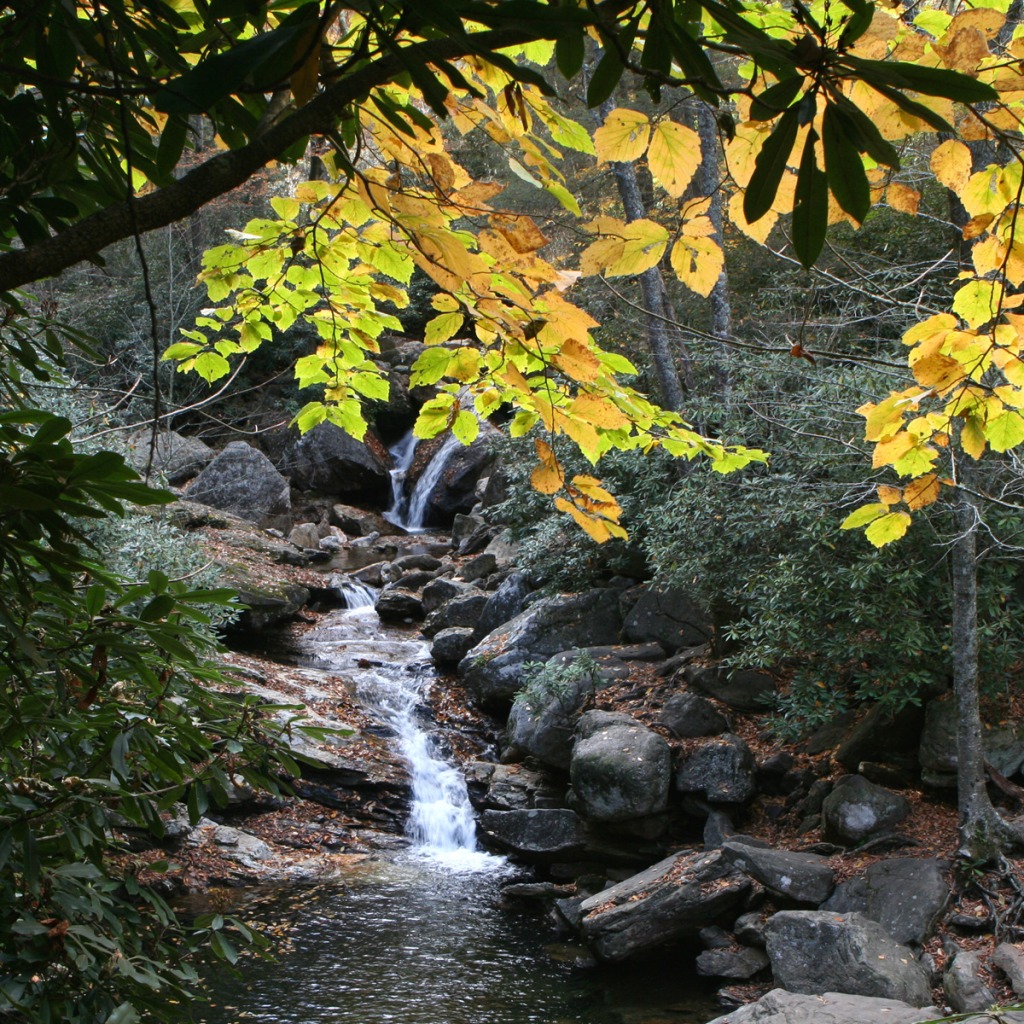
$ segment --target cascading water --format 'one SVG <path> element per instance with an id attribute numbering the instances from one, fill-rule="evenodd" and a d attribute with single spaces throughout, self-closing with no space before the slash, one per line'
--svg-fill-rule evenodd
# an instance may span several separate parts
<path id="1" fill-rule="evenodd" d="M 348 610 L 368 608 L 374 607 L 378 594 L 376 589 L 349 575 L 339 575 L 332 577 L 331 584 L 344 601 Z"/>
<path id="2" fill-rule="evenodd" d="M 427 644 L 406 634 L 386 632 L 373 609 L 373 590 L 349 576 L 338 576 L 333 583 L 346 599 L 349 609 L 327 615 L 303 641 L 317 664 L 354 678 L 360 698 L 382 710 L 395 731 L 400 752 L 408 762 L 413 799 L 408 831 L 416 853 L 458 870 L 485 870 L 500 866 L 505 861 L 477 850 L 474 815 L 463 776 L 439 754 L 434 738 L 420 724 L 418 709 L 432 671 Z"/>
<path id="3" fill-rule="evenodd" d="M 411 493 L 407 494 L 404 485 L 409 470 L 413 462 L 417 441 L 416 437 L 410 432 L 390 450 L 395 468 L 391 470 L 392 499 L 390 508 L 384 514 L 386 519 L 410 533 L 422 532 L 431 496 L 454 452 L 461 446 L 461 442 L 453 435 L 448 436 L 441 447 L 433 456 L 418 479 Z"/>

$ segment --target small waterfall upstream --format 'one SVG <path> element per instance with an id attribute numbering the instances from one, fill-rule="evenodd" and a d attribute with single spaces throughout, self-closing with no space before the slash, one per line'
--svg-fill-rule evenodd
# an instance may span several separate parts
<path id="1" fill-rule="evenodd" d="M 385 630 L 373 609 L 377 591 L 348 575 L 334 577 L 333 583 L 348 605 L 347 610 L 327 615 L 305 641 L 317 664 L 353 677 L 361 699 L 383 711 L 395 731 L 400 752 L 408 763 L 412 793 L 412 809 L 407 829 L 416 853 L 456 870 L 486 870 L 501 866 L 505 860 L 479 851 L 476 841 L 475 817 L 462 774 L 439 754 L 435 739 L 420 722 L 421 700 L 433 673 L 427 644 L 406 634 Z"/>
<path id="2" fill-rule="evenodd" d="M 454 435 L 449 435 L 427 465 L 410 493 L 405 489 L 405 481 L 413 463 L 418 439 L 411 431 L 390 450 L 395 466 L 390 472 L 392 497 L 390 507 L 384 514 L 386 519 L 409 533 L 423 532 L 426 528 L 424 524 L 431 495 L 454 452 L 462 445 Z"/>

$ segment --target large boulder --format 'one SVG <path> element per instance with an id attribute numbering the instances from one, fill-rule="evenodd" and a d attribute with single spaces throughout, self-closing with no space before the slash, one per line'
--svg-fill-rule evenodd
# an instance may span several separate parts
<path id="1" fill-rule="evenodd" d="M 577 740 L 573 748 L 570 769 L 573 791 L 579 809 L 585 818 L 594 822 L 617 822 L 661 813 L 667 806 L 672 769 L 670 748 L 663 738 L 628 715 L 592 710 L 582 716 L 576 730 Z"/>
<path id="2" fill-rule="evenodd" d="M 258 582 L 241 569 L 230 570 L 226 580 L 236 591 L 240 602 L 246 610 L 228 626 L 231 632 L 260 632 L 268 628 L 291 620 L 310 600 L 310 591 L 299 584 L 284 580 Z"/>
<path id="3" fill-rule="evenodd" d="M 766 948 L 777 984 L 790 991 L 811 994 L 838 992 L 900 1000 L 913 1006 L 924 1006 L 929 1002 L 931 991 L 929 972 L 916 960 L 910 949 L 895 942 L 880 924 L 856 913 L 841 915 L 825 911 L 784 911 L 774 915 L 765 926 Z"/>
<path id="4" fill-rule="evenodd" d="M 776 897 L 818 907 L 832 892 L 834 884 L 834 873 L 826 858 L 813 854 L 758 847 L 738 840 L 729 839 L 722 846 L 723 855 L 730 864 L 761 884 Z"/>
<path id="5" fill-rule="evenodd" d="M 282 461 L 282 469 L 290 475 L 294 486 L 302 490 L 331 495 L 342 495 L 356 504 L 384 505 L 390 495 L 390 458 L 383 444 L 369 431 L 361 442 L 332 423 L 325 422 L 318 425 L 301 437 L 285 454 Z"/>
<path id="6" fill-rule="evenodd" d="M 192 482 L 187 492 L 188 500 L 223 510 L 260 525 L 281 525 L 290 512 L 291 506 L 289 484 L 262 452 L 243 441 L 235 441 L 227 445 Z"/>
<path id="7" fill-rule="evenodd" d="M 950 890 L 946 877 L 949 867 L 948 862 L 931 858 L 911 858 L 907 857 L 878 861 L 861 874 L 842 883 L 820 909 L 841 913 L 859 912 L 881 924 L 896 942 L 906 945 L 922 946 L 933 933 L 949 902 Z"/>
<path id="8" fill-rule="evenodd" d="M 128 461 L 136 469 L 143 473 L 148 468 L 165 479 L 170 485 L 178 485 L 200 473 L 216 456 L 215 451 L 199 438 L 182 435 L 174 430 L 159 432 L 154 443 L 149 432 L 143 431 L 133 437 Z"/>
<path id="9" fill-rule="evenodd" d="M 861 762 L 880 762 L 885 763 L 915 761 L 924 718 L 924 710 L 922 706 L 909 705 L 894 714 L 888 709 L 880 705 L 875 705 L 863 716 L 850 731 L 835 753 L 835 760 L 851 772 L 856 772 Z"/>
<path id="10" fill-rule="evenodd" d="M 687 665 L 682 672 L 683 678 L 691 688 L 711 697 L 736 710 L 747 712 L 766 712 L 777 689 L 777 681 L 767 673 L 757 670 L 734 669 L 729 670 L 716 666 Z"/>
<path id="11" fill-rule="evenodd" d="M 525 573 L 513 571 L 490 596 L 476 625 L 477 639 L 481 639 L 519 615 L 523 610 L 531 589 Z"/>
<path id="12" fill-rule="evenodd" d="M 824 800 L 822 810 L 825 840 L 845 845 L 856 845 L 873 837 L 889 833 L 910 814 L 910 804 L 906 797 L 879 786 L 858 775 L 843 776 L 836 781 L 831 792 Z"/>
<path id="13" fill-rule="evenodd" d="M 955 788 L 957 784 L 957 713 L 955 701 L 949 696 L 928 702 L 924 726 L 921 735 L 919 753 L 922 779 L 931 786 Z M 1009 777 L 1019 772 L 1024 761 L 1024 736 L 1018 728 L 1004 726 L 985 726 L 982 738 L 986 761 L 1001 774 Z"/>
<path id="14" fill-rule="evenodd" d="M 442 456 L 444 460 L 437 478 L 427 495 L 423 521 L 426 526 L 450 524 L 456 514 L 469 512 L 476 503 L 475 489 L 478 480 L 493 460 L 493 452 L 489 443 L 494 434 L 494 429 L 486 425 L 472 445 L 445 445 L 440 439 L 434 442 L 435 451 L 431 443 L 423 442 L 419 447 L 432 457 Z M 411 480 L 415 486 L 419 464 L 419 458 L 414 464 Z"/>
<path id="15" fill-rule="evenodd" d="M 618 603 L 619 592 L 613 589 L 595 589 L 579 594 L 549 596 L 534 603 L 501 628 L 487 636 L 471 650 L 459 665 L 459 671 L 473 696 L 484 705 L 507 705 L 522 685 L 522 668 L 525 662 L 544 660 L 559 652 L 575 648 L 616 643 L 621 625 Z"/>
<path id="16" fill-rule="evenodd" d="M 896 1000 L 833 992 L 811 995 L 789 992 L 782 989 L 774 989 L 756 1002 L 741 1007 L 714 1020 L 710 1024 L 884 1024 L 916 1024 L 939 1017 L 941 1012 L 933 1006 L 918 1008 Z"/>
<path id="17" fill-rule="evenodd" d="M 578 857 L 584 853 L 587 841 L 584 824 L 573 810 L 552 808 L 508 810 L 485 810 L 479 820 L 481 831 L 491 845 L 516 855 L 523 860 L 541 862 Z"/>
<path id="18" fill-rule="evenodd" d="M 698 741 L 692 749 L 683 755 L 676 772 L 676 789 L 682 794 L 699 794 L 711 802 L 741 803 L 751 798 L 756 790 L 755 776 L 756 768 L 753 755 L 743 738 L 733 734 L 724 734 L 717 737 Z"/>
<path id="19" fill-rule="evenodd" d="M 600 958 L 607 961 L 621 961 L 640 955 L 655 947 L 696 936 L 700 929 L 718 920 L 725 912 L 741 903 L 751 888 L 749 879 L 731 867 L 719 851 L 704 853 L 686 851 L 669 857 L 625 880 L 588 898 L 580 905 L 582 934 Z"/>
<path id="20" fill-rule="evenodd" d="M 981 953 L 976 950 L 961 950 L 956 953 L 943 976 L 943 989 L 947 1002 L 955 1013 L 963 1013 L 983 1011 L 997 1002 L 995 995 L 983 981 Z"/>
<path id="21" fill-rule="evenodd" d="M 710 638 L 712 631 L 711 620 L 706 610 L 695 602 L 685 591 L 675 588 L 666 590 L 645 589 L 627 613 L 623 626 L 624 638 L 631 642 L 657 641 L 670 652 L 702 644 Z"/>
<path id="22" fill-rule="evenodd" d="M 728 730 L 728 721 L 709 700 L 695 693 L 685 692 L 674 694 L 664 703 L 659 722 L 680 738 L 689 738 L 718 735 Z"/>

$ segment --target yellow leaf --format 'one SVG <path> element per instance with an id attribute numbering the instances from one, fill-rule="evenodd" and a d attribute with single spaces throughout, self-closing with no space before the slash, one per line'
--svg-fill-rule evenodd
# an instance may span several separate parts
<path id="1" fill-rule="evenodd" d="M 616 523 L 602 516 L 589 515 L 568 500 L 560 497 L 555 500 L 554 505 L 560 510 L 568 513 L 584 530 L 593 539 L 599 544 L 604 543 L 614 537 L 626 539 L 628 535 L 624 529 Z"/>
<path id="2" fill-rule="evenodd" d="M 1015 241 L 1010 247 L 1007 256 L 1005 266 L 1005 273 L 1008 281 L 1015 287 L 1020 287 L 1024 282 L 1024 243 Z"/>
<path id="3" fill-rule="evenodd" d="M 944 392 L 964 381 L 965 375 L 964 368 L 959 361 L 948 356 L 936 353 L 916 361 L 913 365 L 913 372 L 916 380 L 924 387 L 933 388 L 940 393 Z"/>
<path id="4" fill-rule="evenodd" d="M 735 192 L 731 197 L 728 204 L 729 218 L 737 228 L 749 237 L 760 244 L 764 245 L 778 220 L 779 215 L 775 210 L 770 210 L 756 222 L 752 223 L 747 222 L 743 212 L 743 193 Z"/>
<path id="5" fill-rule="evenodd" d="M 935 474 L 928 474 L 910 482 L 906 487 L 904 493 L 904 498 L 910 509 L 915 510 L 925 507 L 935 502 L 939 496 L 940 486 L 938 478 Z"/>
<path id="6" fill-rule="evenodd" d="M 891 438 L 878 443 L 873 453 L 872 463 L 874 468 L 879 468 L 886 465 L 893 465 L 917 444 L 915 438 L 905 431 L 901 431 Z"/>
<path id="7" fill-rule="evenodd" d="M 598 358 L 590 347 L 584 343 L 574 338 L 568 338 L 557 352 L 552 355 L 551 360 L 557 367 L 574 380 L 582 382 L 590 382 L 596 380 L 601 370 L 601 364 Z"/>
<path id="8" fill-rule="evenodd" d="M 892 512 L 873 521 L 865 530 L 865 536 L 877 549 L 902 537 L 907 531 L 911 523 L 911 517 L 905 512 Z"/>
<path id="9" fill-rule="evenodd" d="M 603 274 L 607 276 L 637 275 L 657 265 L 663 255 L 668 239 L 668 232 L 665 227 L 647 219 L 636 220 L 628 224 L 609 218 L 600 218 L 599 228 L 605 237 L 600 238 L 586 249 L 581 256 L 580 267 L 584 275 Z"/>
<path id="10" fill-rule="evenodd" d="M 947 36 L 951 37 L 960 31 L 969 28 L 980 32 L 985 39 L 991 40 L 996 38 L 1006 21 L 1006 14 L 990 6 L 979 6 L 974 8 L 962 11 L 956 15 L 949 27 Z"/>
<path id="11" fill-rule="evenodd" d="M 440 344 L 454 337 L 463 324 L 464 318 L 462 313 L 443 313 L 427 322 L 424 341 L 428 345 Z"/>
<path id="12" fill-rule="evenodd" d="M 519 254 L 532 252 L 546 245 L 549 241 L 530 216 L 507 213 L 495 213 L 489 218 L 489 222 L 508 242 L 511 247 Z"/>
<path id="13" fill-rule="evenodd" d="M 701 155 L 700 139 L 696 132 L 687 127 L 664 119 L 655 126 L 647 156 L 649 169 L 657 182 L 673 197 L 682 197 L 700 163 Z"/>
<path id="14" fill-rule="evenodd" d="M 442 292 L 434 295 L 431 299 L 431 304 L 433 308 L 439 312 L 455 312 L 459 310 L 459 303 L 454 297 L 446 293 Z"/>
<path id="15" fill-rule="evenodd" d="M 969 74 L 977 74 L 980 66 L 989 55 L 988 43 L 982 31 L 972 26 L 964 26 L 957 30 L 955 21 L 945 39 L 949 41 L 944 45 L 936 44 L 934 48 L 940 55 L 946 67 Z"/>
<path id="16" fill-rule="evenodd" d="M 996 281 L 971 280 L 956 291 L 952 305 L 953 310 L 973 328 L 977 328 L 988 322 L 997 315 L 1002 299 L 1002 286 Z"/>
<path id="17" fill-rule="evenodd" d="M 887 506 L 898 504 L 903 498 L 903 492 L 901 488 L 885 485 L 878 485 L 876 489 L 880 502 Z"/>
<path id="18" fill-rule="evenodd" d="M 947 140 L 939 145 L 933 152 L 930 159 L 930 166 L 939 182 L 958 194 L 966 185 L 971 175 L 972 165 L 972 157 L 969 148 L 962 142 L 955 140 Z"/>
<path id="19" fill-rule="evenodd" d="M 772 126 L 769 122 L 747 122 L 737 126 L 734 136 L 725 147 L 726 164 L 733 179 L 740 188 L 746 188 L 754 171 L 756 158 L 765 140 L 771 134 Z"/>
<path id="20" fill-rule="evenodd" d="M 455 182 L 455 169 L 452 162 L 446 154 L 435 152 L 427 152 L 424 158 L 430 170 L 431 177 L 436 188 L 446 194 L 451 191 Z"/>
<path id="21" fill-rule="evenodd" d="M 983 170 L 972 174 L 959 194 L 960 200 L 968 214 L 973 218 L 986 214 L 998 215 L 1003 212 L 1013 197 L 1013 192 L 1006 188 L 1008 180 L 1004 173 L 1004 169 L 996 165 L 991 165 Z"/>
<path id="22" fill-rule="evenodd" d="M 553 494 L 562 488 L 564 481 L 564 471 L 550 446 L 544 441 L 540 439 L 535 439 L 535 448 L 539 460 L 539 465 L 535 467 L 531 474 L 531 484 L 536 491 L 545 494 Z"/>
<path id="23" fill-rule="evenodd" d="M 995 218 L 992 213 L 984 213 L 971 219 L 964 227 L 962 231 L 962 237 L 966 240 L 971 240 L 983 234 L 992 223 Z"/>
<path id="24" fill-rule="evenodd" d="M 1007 252 L 1005 244 L 996 236 L 990 236 L 972 245 L 970 258 L 979 277 L 984 277 L 998 269 L 1003 265 Z"/>
<path id="25" fill-rule="evenodd" d="M 637 111 L 617 107 L 608 114 L 602 127 L 597 129 L 594 134 L 594 139 L 598 160 L 602 162 L 608 161 L 631 162 L 643 155 L 647 147 L 650 136 L 650 124 L 647 115 Z"/>
<path id="26" fill-rule="evenodd" d="M 681 282 L 695 292 L 705 297 L 709 296 L 719 279 L 724 267 L 724 255 L 718 244 L 710 237 L 692 237 L 684 236 L 677 241 L 673 247 L 671 255 L 671 265 Z"/>
<path id="27" fill-rule="evenodd" d="M 597 427 L 610 430 L 626 430 L 630 424 L 630 420 L 609 398 L 591 394 L 583 394 L 574 400 L 568 410 L 570 415 L 579 419 L 587 421 Z"/>
<path id="28" fill-rule="evenodd" d="M 960 435 L 960 444 L 964 451 L 977 460 L 981 458 L 987 445 L 985 434 L 980 420 L 977 416 L 971 415 L 965 418 Z"/>
<path id="29" fill-rule="evenodd" d="M 921 196 L 917 190 L 896 182 L 891 182 L 886 191 L 886 200 L 890 207 L 898 211 L 913 216 L 917 214 Z"/>

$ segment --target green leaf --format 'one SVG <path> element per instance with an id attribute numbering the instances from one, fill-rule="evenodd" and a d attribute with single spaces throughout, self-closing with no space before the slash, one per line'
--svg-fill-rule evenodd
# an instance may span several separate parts
<path id="1" fill-rule="evenodd" d="M 797 108 L 789 108 L 782 116 L 772 133 L 764 143 L 756 159 L 754 170 L 744 196 L 743 209 L 746 220 L 751 223 L 761 218 L 772 206 L 794 145 L 799 127 Z"/>
<path id="2" fill-rule="evenodd" d="M 461 410 L 456 417 L 452 425 L 452 432 L 463 445 L 470 446 L 480 433 L 480 423 L 474 412 L 470 410 Z"/>
<path id="3" fill-rule="evenodd" d="M 794 248 L 802 265 L 809 268 L 816 261 L 824 243 L 828 220 L 828 188 L 827 177 L 817 165 L 816 154 L 817 133 L 812 129 L 807 136 L 801 160 L 795 194 L 792 222 L 792 232 Z"/>
<path id="4" fill-rule="evenodd" d="M 417 437 L 423 439 L 435 437 L 447 428 L 451 419 L 452 408 L 455 400 L 453 395 L 446 393 L 429 400 L 422 406 L 414 426 L 413 434 Z"/>
<path id="5" fill-rule="evenodd" d="M 615 49 L 608 47 L 592 75 L 588 87 L 586 105 L 591 108 L 599 106 L 612 96 L 624 71 L 624 66 L 618 53 Z"/>
<path id="6" fill-rule="evenodd" d="M 846 61 L 855 76 L 861 78 L 876 89 L 880 85 L 912 90 L 927 95 L 939 96 L 964 103 L 977 103 L 999 100 L 999 95 L 993 87 L 959 72 L 943 68 L 928 67 L 906 62 L 893 62 L 847 57 Z"/>
<path id="7" fill-rule="evenodd" d="M 426 348 L 416 360 L 412 367 L 410 378 L 410 386 L 432 385 L 436 383 L 446 374 L 452 355 L 448 350 L 442 347 Z"/>
<path id="8" fill-rule="evenodd" d="M 873 521 L 866 529 L 865 536 L 876 548 L 880 548 L 902 537 L 907 531 L 911 523 L 911 518 L 909 514 L 902 512 L 891 512 Z"/>
<path id="9" fill-rule="evenodd" d="M 862 223 L 870 207 L 870 188 L 858 148 L 851 140 L 846 130 L 848 125 L 844 123 L 841 112 L 831 104 L 826 107 L 823 117 L 822 138 L 829 186 L 840 207 L 858 222 Z"/>
<path id="10" fill-rule="evenodd" d="M 797 75 L 777 83 L 755 97 L 750 107 L 750 119 L 757 121 L 763 121 L 772 120 L 790 106 L 803 87 L 803 76 Z"/>
<path id="11" fill-rule="evenodd" d="M 851 139 L 855 139 L 859 151 L 868 155 L 877 162 L 898 170 L 900 166 L 899 155 L 891 143 L 884 139 L 874 122 L 850 101 L 845 96 L 833 96 L 828 109 L 832 109 L 839 126 Z"/>
<path id="12" fill-rule="evenodd" d="M 207 351 L 196 357 L 194 365 L 196 372 L 208 382 L 211 383 L 224 376 L 230 372 L 230 365 L 224 357 L 217 353 Z"/>
<path id="13" fill-rule="evenodd" d="M 204 346 L 194 342 L 178 342 L 168 347 L 164 352 L 161 357 L 163 361 L 174 360 L 182 360 L 190 357 L 201 351 Z"/>
<path id="14" fill-rule="evenodd" d="M 942 117 L 923 104 L 910 98 L 898 89 L 879 83 L 871 83 L 874 89 L 911 115 L 918 118 L 939 132 L 954 133 L 954 128 Z"/>
<path id="15" fill-rule="evenodd" d="M 840 529 L 845 530 L 856 529 L 868 524 L 889 512 L 889 506 L 882 503 L 870 503 L 855 510 L 846 517 L 840 525 Z"/>

